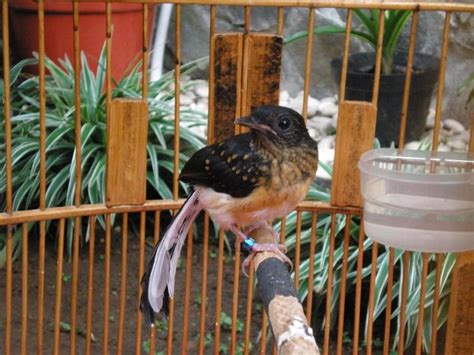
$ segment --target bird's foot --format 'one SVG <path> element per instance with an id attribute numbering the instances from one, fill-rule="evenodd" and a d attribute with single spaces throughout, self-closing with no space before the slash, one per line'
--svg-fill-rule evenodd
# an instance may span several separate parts
<path id="1" fill-rule="evenodd" d="M 252 238 L 248 238 L 243 244 L 247 245 L 251 244 L 250 239 L 253 243 L 250 249 L 249 254 L 244 260 L 241 266 L 243 274 L 248 277 L 248 273 L 247 271 L 253 258 L 254 258 L 257 253 L 264 252 L 271 252 L 276 254 L 283 262 L 288 264 L 291 270 L 293 269 L 293 265 L 291 261 L 285 254 L 287 250 L 285 246 L 281 244 L 260 243 L 256 243 Z"/>
<path id="2" fill-rule="evenodd" d="M 277 240 L 279 239 L 279 234 L 268 222 L 264 221 L 265 222 L 258 222 L 258 223 L 244 229 L 244 233 L 247 235 L 249 235 L 249 234 L 257 229 L 263 229 L 267 230 L 272 233 L 273 237 Z"/>

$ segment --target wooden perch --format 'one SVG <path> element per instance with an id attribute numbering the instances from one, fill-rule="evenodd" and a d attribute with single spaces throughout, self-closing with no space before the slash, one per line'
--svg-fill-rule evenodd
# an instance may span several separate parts
<path id="1" fill-rule="evenodd" d="M 256 255 L 254 259 L 254 266 L 257 278 L 257 293 L 265 307 L 275 340 L 275 343 L 279 354 L 319 354 L 319 350 L 315 341 L 312 328 L 309 326 L 301 304 L 296 297 L 296 291 L 287 267 L 279 257 L 274 252 L 261 252 Z M 266 229 L 257 229 L 250 234 L 259 243 L 279 243 L 270 231 Z"/>

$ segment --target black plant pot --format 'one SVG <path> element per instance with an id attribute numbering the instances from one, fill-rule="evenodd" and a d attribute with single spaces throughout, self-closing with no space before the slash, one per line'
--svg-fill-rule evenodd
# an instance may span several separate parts
<path id="1" fill-rule="evenodd" d="M 438 77 L 439 59 L 427 54 L 415 54 L 407 117 L 406 141 L 418 140 L 423 134 L 434 88 Z M 393 142 L 398 146 L 398 141 L 405 77 L 405 69 L 386 75 L 381 75 L 377 113 L 376 135 L 382 146 L 388 146 Z M 374 75 L 373 71 L 375 60 L 375 53 L 357 53 L 349 56 L 345 100 L 372 101 L 372 96 Z M 407 53 L 400 52 L 394 55 L 394 65 L 398 68 L 405 68 L 407 61 Z M 331 62 L 334 75 L 338 83 L 340 82 L 342 59 L 336 59 Z"/>

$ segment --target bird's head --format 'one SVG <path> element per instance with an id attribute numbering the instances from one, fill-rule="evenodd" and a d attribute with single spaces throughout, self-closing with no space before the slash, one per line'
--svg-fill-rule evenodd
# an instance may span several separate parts
<path id="1" fill-rule="evenodd" d="M 303 144 L 317 145 L 309 135 L 303 117 L 295 111 L 289 108 L 272 105 L 265 105 L 255 109 L 250 116 L 239 118 L 234 123 L 240 125 L 250 128 L 254 135 L 260 138 L 267 139 L 278 145 L 291 147 Z"/>

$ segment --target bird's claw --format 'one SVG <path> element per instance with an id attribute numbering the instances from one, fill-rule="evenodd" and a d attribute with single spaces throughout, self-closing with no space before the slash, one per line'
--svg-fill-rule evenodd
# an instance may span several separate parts
<path id="1" fill-rule="evenodd" d="M 285 254 L 287 250 L 285 246 L 281 244 L 263 244 L 255 243 L 252 247 L 250 254 L 246 257 L 242 263 L 242 271 L 244 275 L 248 277 L 248 273 L 247 271 L 253 258 L 254 258 L 257 253 L 262 252 L 272 252 L 278 255 L 278 256 L 282 261 L 290 266 L 290 271 L 294 270 L 293 269 L 293 265 L 291 261 Z"/>

